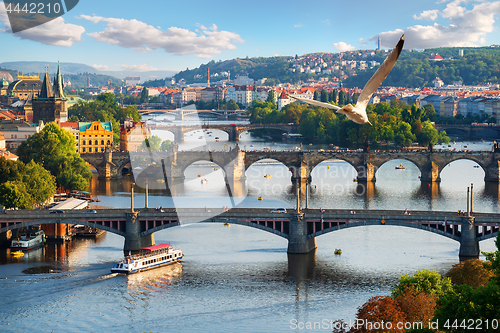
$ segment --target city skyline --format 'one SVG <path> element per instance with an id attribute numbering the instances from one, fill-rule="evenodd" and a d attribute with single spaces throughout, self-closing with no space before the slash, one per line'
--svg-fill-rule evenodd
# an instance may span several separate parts
<path id="1" fill-rule="evenodd" d="M 427 0 L 404 5 L 394 0 L 384 1 L 384 6 L 368 1 L 359 1 L 354 8 L 349 2 L 318 1 L 313 6 L 296 1 L 289 1 L 285 4 L 273 2 L 255 1 L 247 6 L 238 5 L 224 0 L 210 6 L 200 1 L 190 2 L 189 8 L 178 2 L 145 1 L 138 5 L 129 1 L 114 1 L 100 2 L 89 0 L 79 2 L 75 8 L 65 15 L 38 27 L 12 34 L 4 6 L 0 4 L 0 43 L 7 46 L 0 62 L 13 61 L 54 61 L 83 63 L 105 71 L 135 70 L 139 71 L 156 70 L 169 70 L 176 71 L 195 68 L 206 62 L 251 57 L 291 56 L 317 52 L 339 52 L 358 49 L 376 49 L 379 36 L 382 48 L 391 49 L 402 34 L 406 34 L 405 49 L 420 49 L 436 47 L 467 46 L 486 46 L 500 43 L 500 36 L 497 17 L 500 12 L 500 1 L 465 1 Z"/>

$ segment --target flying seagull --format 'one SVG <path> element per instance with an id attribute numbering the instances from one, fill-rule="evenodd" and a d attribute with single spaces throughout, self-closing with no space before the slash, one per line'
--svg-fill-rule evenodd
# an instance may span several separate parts
<path id="1" fill-rule="evenodd" d="M 365 86 L 362 91 L 355 106 L 349 104 L 342 107 L 342 108 L 335 105 L 314 100 L 296 97 L 292 95 L 288 96 L 302 102 L 317 106 L 324 107 L 335 110 L 338 113 L 345 114 L 347 118 L 359 124 L 369 123 L 371 126 L 366 113 L 366 107 L 372 95 L 388 75 L 395 64 L 402 50 L 404 42 L 404 33 L 395 48 L 390 53 Z"/>

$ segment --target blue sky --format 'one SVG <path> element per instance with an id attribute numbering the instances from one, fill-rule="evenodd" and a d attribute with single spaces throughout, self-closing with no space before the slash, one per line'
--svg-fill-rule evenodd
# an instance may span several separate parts
<path id="1" fill-rule="evenodd" d="M 500 43 L 499 21 L 500 1 L 423 0 L 415 1 L 388 0 L 382 1 L 365 0 L 353 1 L 263 1 L 259 0 L 247 1 L 206 0 L 176 1 L 80 0 L 75 8 L 61 17 L 40 26 L 12 34 L 4 6 L 0 4 L 0 43 L 3 47 L 0 62 L 11 61 L 54 61 L 83 63 L 104 70 L 182 70 L 196 67 L 211 60 L 223 60 L 247 57 L 302 54 L 317 52 L 335 52 L 357 49 L 375 49 L 377 37 L 381 37 L 383 49 L 393 47 L 402 33 L 406 33 L 405 49 L 418 49 L 443 46 L 482 46 Z"/>

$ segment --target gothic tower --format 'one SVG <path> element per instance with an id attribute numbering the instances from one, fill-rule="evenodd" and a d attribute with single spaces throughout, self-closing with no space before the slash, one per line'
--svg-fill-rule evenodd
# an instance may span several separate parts
<path id="1" fill-rule="evenodd" d="M 41 119 L 44 123 L 55 122 L 58 124 L 67 121 L 67 100 L 64 95 L 63 90 L 63 84 L 60 72 L 60 66 L 58 65 L 57 75 L 54 79 L 54 84 L 52 85 L 47 69 L 44 78 L 41 89 L 37 98 L 32 98 L 33 122 L 38 123 Z"/>

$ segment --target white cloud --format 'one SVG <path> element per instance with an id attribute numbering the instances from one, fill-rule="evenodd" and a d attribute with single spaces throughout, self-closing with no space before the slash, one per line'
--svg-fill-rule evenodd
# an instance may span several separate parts
<path id="1" fill-rule="evenodd" d="M 463 0 L 458 0 L 448 3 L 445 9 L 440 13 L 444 18 L 448 18 L 449 25 L 445 25 L 436 23 L 427 26 L 421 25 L 416 25 L 409 27 L 404 30 L 399 29 L 392 31 L 384 32 L 370 38 L 369 41 L 377 41 L 378 36 L 381 38 L 382 46 L 389 48 L 393 48 L 403 32 L 406 34 L 405 43 L 405 48 L 412 49 L 421 49 L 439 47 L 454 47 L 479 46 L 485 44 L 485 36 L 495 30 L 495 15 L 500 14 L 500 1 L 484 2 L 475 5 L 469 10 L 460 6 Z"/>
<path id="2" fill-rule="evenodd" d="M 337 52 L 340 52 L 351 51 L 355 49 L 355 47 L 344 42 L 340 42 L 336 43 L 333 43 L 333 45 L 337 50 Z"/>
<path id="3" fill-rule="evenodd" d="M 329 19 L 327 19 L 320 22 L 327 25 L 331 25 L 331 23 Z"/>
<path id="4" fill-rule="evenodd" d="M 202 25 L 197 25 L 201 32 L 197 28 L 194 32 L 186 29 L 175 27 L 171 27 L 164 31 L 140 21 L 133 19 L 131 20 L 93 16 L 81 15 L 81 17 L 95 23 L 102 22 L 107 23 L 107 27 L 102 31 L 88 34 L 98 41 L 133 49 L 139 52 L 147 52 L 158 49 L 163 49 L 167 52 L 176 55 L 194 55 L 200 58 L 210 58 L 224 50 L 235 49 L 236 47 L 234 43 L 243 43 L 244 41 L 238 34 L 226 31 L 219 31 L 215 24 L 208 28 Z"/>
<path id="5" fill-rule="evenodd" d="M 66 23 L 62 17 L 59 17 L 55 19 L 35 27 L 15 33 L 14 36 L 24 39 L 35 41 L 44 44 L 69 47 L 75 43 L 81 41 L 81 35 L 86 31 L 82 26 Z M 6 11 L 4 6 L 0 5 L 0 20 L 5 25 L 1 30 L 6 33 L 12 33 Z"/>
<path id="6" fill-rule="evenodd" d="M 92 67 L 100 71 L 109 71 L 109 66 L 107 65 L 101 65 L 96 64 L 92 65 Z"/>
<path id="7" fill-rule="evenodd" d="M 299 23 L 293 26 L 296 28 L 299 28 L 303 26 L 302 23 Z"/>
<path id="8" fill-rule="evenodd" d="M 136 71 L 151 71 L 158 70 L 158 69 L 152 66 L 146 64 L 136 65 L 117 64 L 115 65 L 118 67 L 120 67 L 125 70 Z"/>
<path id="9" fill-rule="evenodd" d="M 419 20 L 423 20 L 434 21 L 437 19 L 439 10 L 425 10 L 427 11 L 423 11 L 419 16 L 415 15 L 413 17 L 414 19 Z"/>

